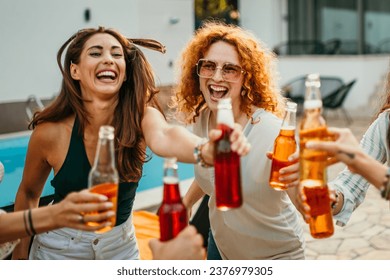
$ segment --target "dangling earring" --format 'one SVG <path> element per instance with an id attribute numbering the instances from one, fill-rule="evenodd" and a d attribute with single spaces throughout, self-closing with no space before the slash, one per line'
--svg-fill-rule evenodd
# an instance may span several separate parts
<path id="1" fill-rule="evenodd" d="M 241 96 L 245 96 L 246 94 L 246 90 L 244 88 L 241 92 Z"/>

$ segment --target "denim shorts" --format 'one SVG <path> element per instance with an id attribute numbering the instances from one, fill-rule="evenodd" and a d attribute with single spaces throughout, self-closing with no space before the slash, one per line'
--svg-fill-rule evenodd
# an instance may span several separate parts
<path id="1" fill-rule="evenodd" d="M 67 228 L 64 228 L 43 233 L 35 236 L 30 252 L 29 258 L 36 260 L 124 260 L 139 259 L 139 253 L 136 239 L 134 226 L 132 222 L 132 215 L 126 222 L 113 228 L 111 231 L 101 234 Z"/>

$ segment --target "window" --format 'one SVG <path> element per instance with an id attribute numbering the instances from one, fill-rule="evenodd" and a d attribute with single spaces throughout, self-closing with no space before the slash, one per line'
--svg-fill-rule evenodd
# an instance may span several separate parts
<path id="1" fill-rule="evenodd" d="M 195 8 L 195 30 L 201 26 L 203 20 L 212 19 L 218 19 L 224 21 L 224 22 L 239 25 L 239 19 L 240 15 L 238 9 L 238 0 L 194 0 Z"/>
<path id="2" fill-rule="evenodd" d="M 390 53 L 390 37 L 387 30 L 390 23 L 390 1 L 384 0 L 288 0 L 288 33 L 289 39 L 286 44 L 290 46 L 284 50 L 285 54 L 357 54 L 386 53 Z"/>
<path id="3" fill-rule="evenodd" d="M 386 0 L 365 0 L 364 3 L 365 12 L 364 15 L 364 29 L 365 39 L 366 45 L 370 46 L 370 52 L 386 53 L 390 53 L 390 34 L 388 30 L 390 25 L 390 2 Z"/>

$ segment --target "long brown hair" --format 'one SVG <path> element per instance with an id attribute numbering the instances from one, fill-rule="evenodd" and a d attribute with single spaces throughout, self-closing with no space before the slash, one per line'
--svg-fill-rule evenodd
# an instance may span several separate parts
<path id="1" fill-rule="evenodd" d="M 276 74 L 275 67 L 276 57 L 263 43 L 256 39 L 254 35 L 247 31 L 237 26 L 215 21 L 208 21 L 199 29 L 184 49 L 179 59 L 180 67 L 180 74 L 171 107 L 176 107 L 178 112 L 184 113 L 186 123 L 193 123 L 205 105 L 205 100 L 200 89 L 199 79 L 196 72 L 196 64 L 205 54 L 215 42 L 222 41 L 230 44 L 236 48 L 242 67 L 245 72 L 244 80 L 242 89 L 245 93 L 241 99 L 241 111 L 245 112 L 248 117 L 251 117 L 252 105 L 269 111 L 282 118 L 284 111 L 284 100 L 277 87 Z"/>
<path id="2" fill-rule="evenodd" d="M 159 42 L 147 39 L 129 39 L 113 29 L 107 29 L 103 27 L 80 30 L 69 38 L 61 47 L 57 54 L 57 62 L 63 77 L 61 88 L 59 94 L 53 102 L 41 112 L 35 113 L 33 118 L 29 125 L 29 129 L 33 129 L 39 124 L 45 122 L 58 122 L 74 114 L 80 120 L 80 134 L 83 135 L 84 129 L 91 116 L 85 109 L 79 82 L 71 78 L 70 67 L 71 63 L 79 63 L 82 51 L 87 40 L 97 33 L 107 33 L 117 39 L 122 46 L 126 63 L 126 74 L 127 80 L 121 85 L 112 123 L 115 129 L 115 149 L 117 160 L 117 167 L 122 181 L 131 181 L 138 180 L 142 174 L 142 167 L 146 157 L 143 133 L 141 127 L 141 122 L 144 116 L 145 105 L 151 105 L 162 111 L 154 95 L 159 92 L 156 87 L 153 72 L 151 66 L 142 52 L 134 43 L 165 53 L 165 48 Z M 64 67 L 62 63 L 62 57 L 65 50 Z"/>

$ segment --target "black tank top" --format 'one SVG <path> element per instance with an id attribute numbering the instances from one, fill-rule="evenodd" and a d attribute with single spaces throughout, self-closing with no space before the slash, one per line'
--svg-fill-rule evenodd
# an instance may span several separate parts
<path id="1" fill-rule="evenodd" d="M 65 160 L 59 171 L 51 181 L 51 184 L 54 188 L 54 203 L 61 201 L 70 192 L 83 190 L 88 187 L 88 176 L 91 166 L 88 160 L 85 149 L 83 139 L 78 132 L 79 128 L 79 122 L 76 116 L 73 128 L 69 148 Z M 119 185 L 116 225 L 119 225 L 126 221 L 131 213 L 138 183 L 139 182 L 121 182 Z"/>

